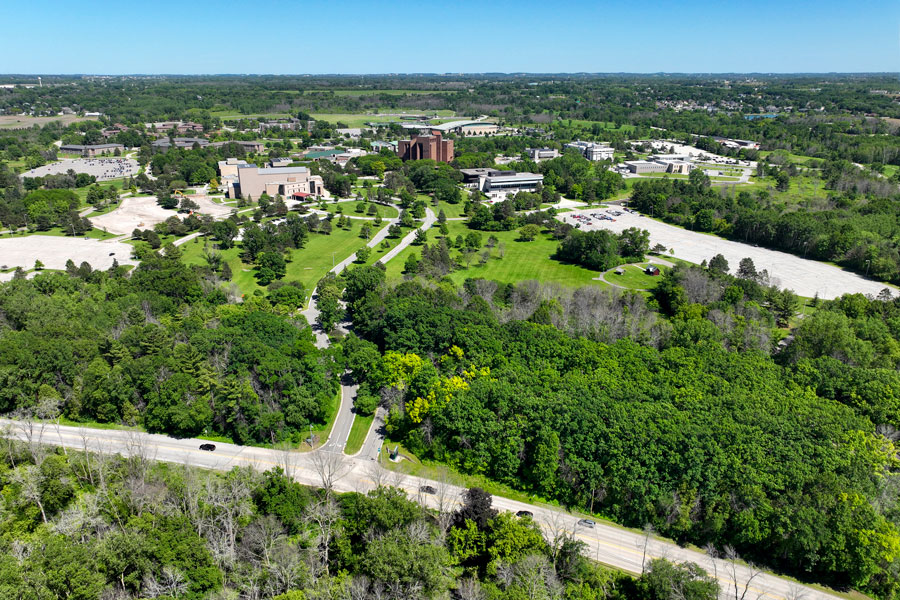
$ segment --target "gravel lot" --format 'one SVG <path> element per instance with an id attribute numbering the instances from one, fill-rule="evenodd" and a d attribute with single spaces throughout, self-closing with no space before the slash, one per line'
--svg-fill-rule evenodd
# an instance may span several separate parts
<path id="1" fill-rule="evenodd" d="M 21 177 L 41 177 L 51 174 L 65 174 L 70 168 L 77 173 L 85 173 L 96 176 L 98 181 L 106 181 L 112 179 L 137 175 L 139 166 L 136 160 L 123 158 L 93 158 L 89 159 L 63 159 L 59 162 L 42 166 L 23 173 Z"/>
<path id="2" fill-rule="evenodd" d="M 95 217 L 91 217 L 91 221 L 96 227 L 117 235 L 126 234 L 130 235 L 135 228 L 148 229 L 174 215 L 185 217 L 174 210 L 164 209 L 157 204 L 156 197 L 129 197 L 124 199 L 119 207 L 108 213 Z M 191 198 L 199 205 L 198 213 L 207 214 L 217 219 L 227 217 L 233 208 L 217 204 L 205 197 L 199 196 Z"/>
<path id="3" fill-rule="evenodd" d="M 21 267 L 25 269 L 33 269 L 36 260 L 40 260 L 47 269 L 65 269 L 65 263 L 70 258 L 78 265 L 86 261 L 95 269 L 108 269 L 116 258 L 120 264 L 138 264 L 131 257 L 132 246 L 119 241 L 101 241 L 94 239 L 39 235 L 0 239 L 0 265 L 8 268 Z M 0 281 L 5 281 L 12 278 L 13 273 L 0 273 Z"/>
<path id="4" fill-rule="evenodd" d="M 618 233 L 630 227 L 637 227 L 650 231 L 650 247 L 659 243 L 674 251 L 674 256 L 698 264 L 720 253 L 726 258 L 734 274 L 741 259 L 747 257 L 753 259 L 757 270 L 767 269 L 774 282 L 802 296 L 811 297 L 818 293 L 820 298 L 832 299 L 847 293 L 860 293 L 876 295 L 888 285 L 870 280 L 834 266 L 784 253 L 753 246 L 679 228 L 636 214 L 623 212 L 614 222 L 592 218 L 591 225 L 580 224 L 582 231 L 605 228 Z M 572 215 L 582 213 L 605 212 L 605 209 L 593 208 L 560 215 L 563 221 L 574 225 L 579 222 Z"/>

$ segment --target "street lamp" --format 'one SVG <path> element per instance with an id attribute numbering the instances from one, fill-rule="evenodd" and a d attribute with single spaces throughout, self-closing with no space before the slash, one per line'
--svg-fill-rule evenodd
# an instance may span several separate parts
<path id="1" fill-rule="evenodd" d="M 867 278 L 868 276 L 869 268 L 871 260 L 867 258 L 866 263 L 866 270 L 865 274 Z"/>

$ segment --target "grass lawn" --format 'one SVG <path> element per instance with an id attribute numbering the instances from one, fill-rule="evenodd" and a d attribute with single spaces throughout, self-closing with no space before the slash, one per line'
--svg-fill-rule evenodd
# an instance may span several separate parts
<path id="1" fill-rule="evenodd" d="M 571 287 L 590 285 L 607 286 L 604 282 L 594 279 L 600 273 L 575 265 L 565 264 L 551 258 L 559 243 L 546 234 L 531 242 L 517 241 L 518 231 L 502 232 L 480 232 L 483 245 L 491 234 L 499 239 L 498 246 L 491 251 L 492 256 L 485 265 L 480 265 L 478 254 L 474 256 L 471 264 L 447 275 L 454 283 L 459 284 L 469 278 L 484 278 L 510 283 L 533 279 L 545 283 L 556 283 Z M 387 264 L 387 279 L 400 279 L 403 275 L 404 264 L 410 254 L 421 255 L 421 248 L 411 245 Z M 463 221 L 448 222 L 449 239 L 454 241 L 457 235 L 466 235 L 471 231 Z M 437 226 L 429 230 L 429 244 L 440 238 Z M 504 244 L 505 252 L 503 259 L 499 257 L 499 244 Z M 454 258 L 460 257 L 460 252 L 454 248 L 451 253 Z"/>
<path id="2" fill-rule="evenodd" d="M 104 190 L 110 186 L 114 187 L 121 192 L 125 182 L 125 178 L 119 178 L 97 183 Z M 89 206 L 86 201 L 87 196 L 89 189 L 95 184 L 91 184 L 91 186 L 87 186 L 80 188 L 72 189 L 79 198 L 80 206 L 82 208 Z"/>
<path id="3" fill-rule="evenodd" d="M 0 235 L 0 238 L 23 237 L 26 235 L 39 235 L 46 236 L 67 237 L 66 235 L 60 227 L 54 227 L 45 231 L 37 231 L 33 233 L 29 233 L 24 235 L 21 233 L 11 233 Z M 86 237 L 99 240 L 104 240 L 116 237 L 114 234 L 111 234 L 95 228 L 77 237 Z"/>
<path id="4" fill-rule="evenodd" d="M 662 265 L 657 265 L 661 272 L 661 276 L 651 276 L 644 273 L 643 268 L 649 263 L 640 263 L 636 264 L 632 264 L 620 265 L 624 272 L 622 275 L 615 274 L 615 268 L 607 272 L 604 276 L 607 281 L 629 289 L 648 290 L 654 289 L 658 285 L 662 275 L 669 268 Z"/>
<path id="5" fill-rule="evenodd" d="M 357 414 L 354 418 L 353 422 L 344 451 L 345 454 L 352 455 L 357 453 L 361 449 L 371 425 L 374 420 L 374 415 L 364 416 Z"/>
<path id="6" fill-rule="evenodd" d="M 356 212 L 356 201 L 332 203 L 326 203 L 325 211 L 334 214 L 338 214 L 339 207 L 343 214 L 350 216 L 374 218 L 374 215 L 368 214 L 368 202 L 365 210 L 361 212 Z M 387 206 L 375 203 L 371 203 L 375 205 L 378 211 L 384 219 L 391 219 L 399 216 L 398 210 L 391 206 Z M 315 209 L 320 209 L 320 205 L 313 205 Z"/>
<path id="7" fill-rule="evenodd" d="M 436 215 L 443 209 L 447 218 L 454 218 L 463 216 L 464 201 L 457 204 L 450 204 L 443 201 L 439 201 L 436 207 L 431 203 L 431 198 L 426 196 L 426 202 L 429 207 L 433 209 Z"/>
<path id="8" fill-rule="evenodd" d="M 309 235 L 305 248 L 291 252 L 291 260 L 287 264 L 286 274 L 283 281 L 287 282 L 296 281 L 302 283 L 308 295 L 316 284 L 333 266 L 353 253 L 365 244 L 366 240 L 358 237 L 362 221 L 353 221 L 351 230 L 334 228 L 330 235 L 314 233 Z M 219 252 L 232 269 L 232 281 L 245 296 L 251 294 L 258 289 L 264 289 L 256 282 L 254 265 L 245 264 L 240 258 L 241 248 L 235 247 Z M 183 253 L 182 259 L 188 264 L 206 265 L 203 253 L 205 241 L 211 251 L 214 247 L 214 241 L 199 237 L 179 247 Z M 371 224 L 374 234 L 379 228 Z M 382 255 L 376 251 L 372 251 L 376 257 Z"/>

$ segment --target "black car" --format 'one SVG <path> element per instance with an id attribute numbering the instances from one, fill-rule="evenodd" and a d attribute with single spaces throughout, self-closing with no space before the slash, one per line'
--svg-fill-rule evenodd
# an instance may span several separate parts
<path id="1" fill-rule="evenodd" d="M 205 451 L 211 451 L 209 452 L 215 451 L 216 447 L 215 444 L 208 443 L 204 443 L 199 446 L 199 449 Z"/>
<path id="2" fill-rule="evenodd" d="M 424 485 L 419 488 L 420 492 L 427 494 L 436 494 L 437 490 L 432 486 L 428 485 Z"/>
<path id="3" fill-rule="evenodd" d="M 525 518 L 526 517 L 531 518 L 533 517 L 533 513 L 529 511 L 525 510 L 521 510 L 516 512 L 516 516 L 521 518 Z"/>

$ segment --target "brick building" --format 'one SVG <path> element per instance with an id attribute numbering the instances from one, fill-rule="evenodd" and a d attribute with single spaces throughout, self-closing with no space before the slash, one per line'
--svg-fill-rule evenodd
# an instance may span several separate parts
<path id="1" fill-rule="evenodd" d="M 403 160 L 418 160 L 429 159 L 441 162 L 449 162 L 453 160 L 454 156 L 454 151 L 453 140 L 447 139 L 443 139 L 439 132 L 432 135 L 415 135 L 409 140 L 400 140 L 398 147 L 398 155 Z"/>

